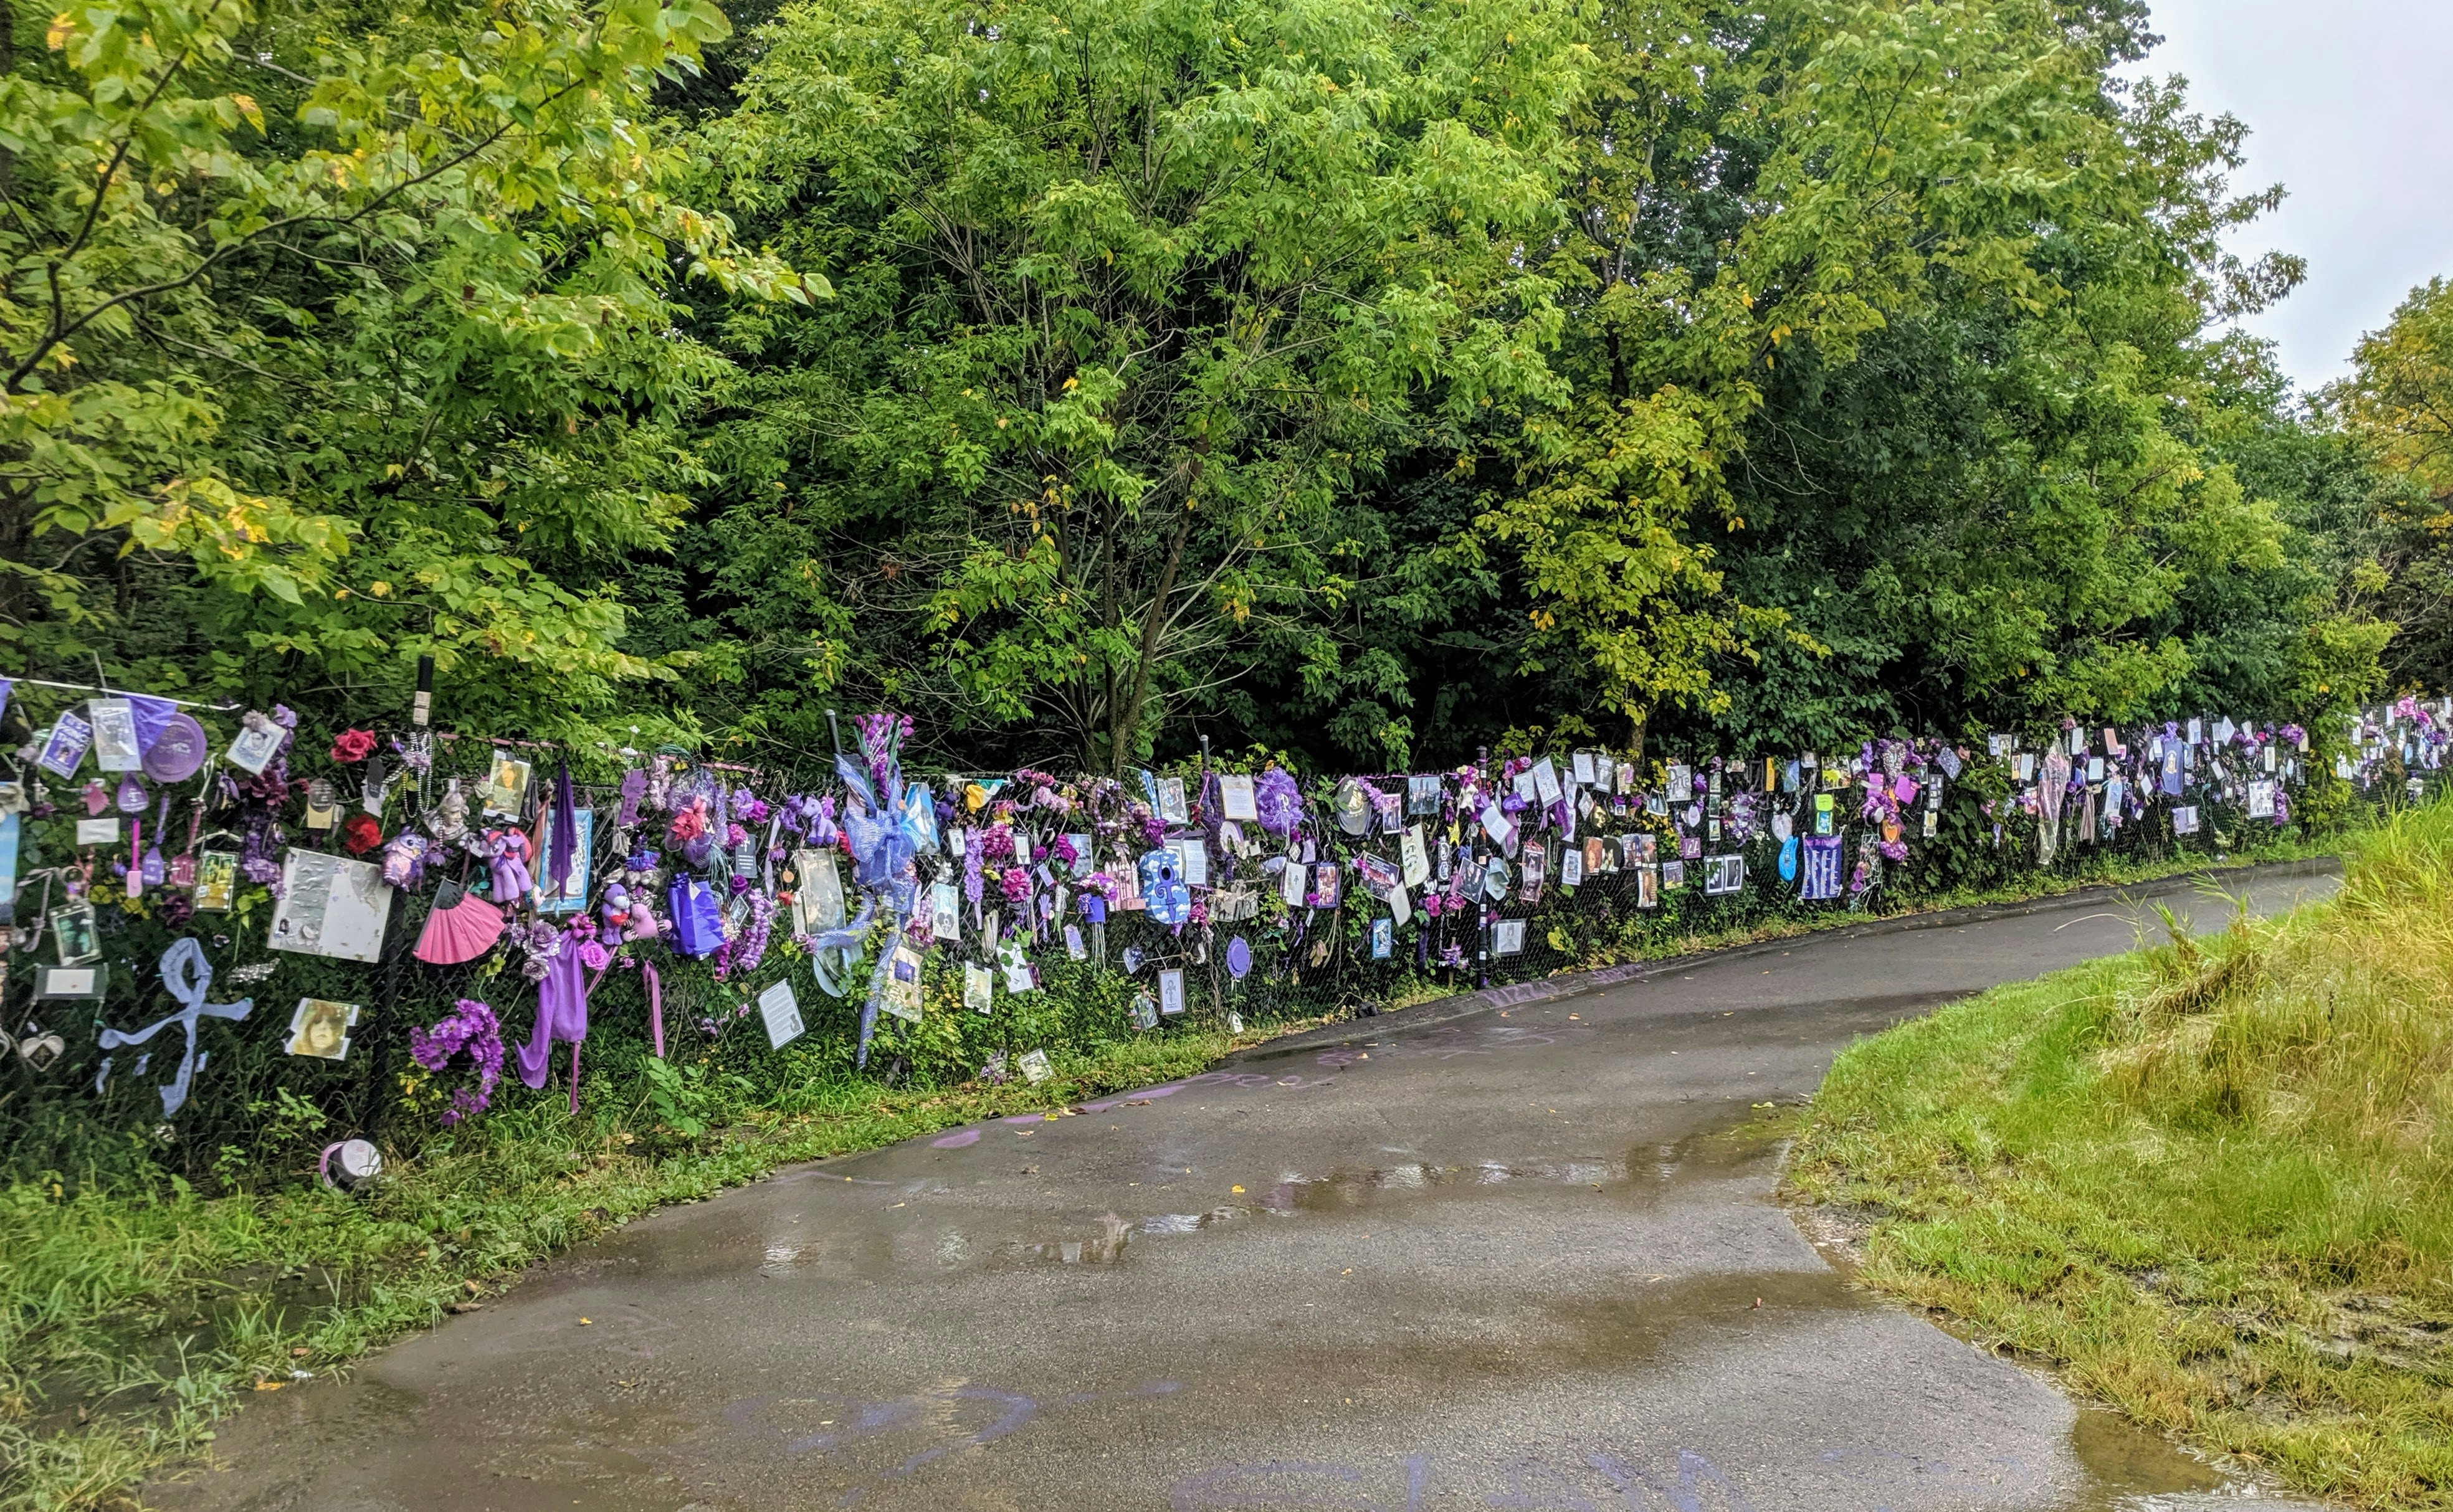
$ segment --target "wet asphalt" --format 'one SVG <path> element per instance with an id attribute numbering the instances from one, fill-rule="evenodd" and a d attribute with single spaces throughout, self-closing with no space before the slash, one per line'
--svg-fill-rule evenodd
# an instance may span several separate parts
<path id="1" fill-rule="evenodd" d="M 2183 885 L 1900 929 L 1878 926 L 1711 956 L 1549 1001 L 1435 1005 L 1261 1046 L 1205 1074 L 1044 1119 L 994 1121 L 861 1156 L 795 1168 L 708 1202 L 661 1211 L 543 1267 L 504 1298 L 377 1355 L 349 1377 L 259 1397 L 222 1429 L 213 1461 L 146 1489 L 163 1508 L 336 1512 L 1030 1508 L 1641 1509 L 1650 1511 L 2189 1508 L 2229 1502 L 2242 1488 L 2025 1372 L 1848 1284 L 1772 1200 L 1778 1150 L 1721 1136 L 1765 1105 L 1804 1098 L 1848 1042 L 1981 988 L 2133 947 L 2157 898 L 2206 928 L 2232 906 Z M 2263 913 L 2331 891 L 2330 875 L 2259 873 L 2226 879 Z"/>

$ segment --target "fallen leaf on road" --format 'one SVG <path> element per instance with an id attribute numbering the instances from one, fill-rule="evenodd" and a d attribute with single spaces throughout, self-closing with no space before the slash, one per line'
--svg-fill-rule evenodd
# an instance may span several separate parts
<path id="1" fill-rule="evenodd" d="M 484 1303 L 462 1301 L 448 1304 L 445 1310 L 449 1313 L 456 1315 L 469 1313 L 482 1309 Z"/>
<path id="2" fill-rule="evenodd" d="M 1242 1194 L 1246 1192 L 1246 1188 L 1240 1184 L 1231 1185 L 1230 1192 L 1233 1194 Z"/>
<path id="3" fill-rule="evenodd" d="M 578 1323 L 583 1326 L 591 1325 L 591 1320 L 586 1317 L 582 1317 L 578 1320 Z"/>
<path id="4" fill-rule="evenodd" d="M 286 1383 L 265 1380 L 254 1383 L 253 1390 L 261 1391 L 276 1391 L 283 1388 Z"/>

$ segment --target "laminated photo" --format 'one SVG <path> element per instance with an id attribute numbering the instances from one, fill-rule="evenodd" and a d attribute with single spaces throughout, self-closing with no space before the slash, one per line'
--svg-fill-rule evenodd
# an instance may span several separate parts
<path id="1" fill-rule="evenodd" d="M 272 917 L 269 944 L 272 949 L 368 963 L 377 962 L 394 890 L 383 881 L 377 865 L 294 847 L 285 853 L 282 894 Z"/>
<path id="2" fill-rule="evenodd" d="M 82 762 L 93 735 L 92 726 L 75 713 L 62 712 L 55 721 L 36 760 L 40 767 L 64 780 L 71 777 Z"/>
<path id="3" fill-rule="evenodd" d="M 294 1009 L 286 1050 L 289 1055 L 323 1059 L 337 1062 L 347 1060 L 351 1031 L 362 1010 L 359 1005 L 303 997 Z"/>
<path id="4" fill-rule="evenodd" d="M 227 755 L 231 764 L 254 775 L 259 775 L 280 748 L 286 733 L 280 726 L 268 725 L 264 727 L 244 727 L 228 748 Z"/>
<path id="5" fill-rule="evenodd" d="M 195 865 L 194 891 L 194 906 L 198 912 L 227 911 L 232 906 L 238 875 L 239 855 L 233 852 L 208 850 L 197 855 Z"/>
<path id="6" fill-rule="evenodd" d="M 126 698 L 98 698 L 88 701 L 87 707 L 92 729 L 92 752 L 100 770 L 106 773 L 122 773 L 141 770 L 142 757 L 132 706 Z"/>
<path id="7" fill-rule="evenodd" d="M 1258 817 L 1253 778 L 1247 774 L 1222 774 L 1221 779 L 1221 816 L 1228 821 L 1256 822 Z"/>
<path id="8" fill-rule="evenodd" d="M 1183 1014 L 1187 1008 L 1185 975 L 1183 969 L 1168 969 L 1158 972 L 1159 1009 L 1162 1016 L 1174 1016 Z"/>

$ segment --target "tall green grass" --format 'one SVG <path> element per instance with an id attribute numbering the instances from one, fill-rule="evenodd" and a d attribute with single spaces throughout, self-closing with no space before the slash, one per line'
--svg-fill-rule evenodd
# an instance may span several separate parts
<path id="1" fill-rule="evenodd" d="M 2055 1368 L 2071 1384 L 2157 1428 L 2274 1472 L 2296 1488 L 2377 1507 L 2453 1507 L 2453 805 L 2403 813 L 2356 842 L 2336 900 L 2194 941 L 2172 928 L 2135 954 L 1985 994 L 1854 1046 L 1833 1067 L 1791 1160 L 1791 1190 L 1870 1225 L 1863 1276 L 1873 1284 L 1957 1318 L 1980 1339 Z"/>

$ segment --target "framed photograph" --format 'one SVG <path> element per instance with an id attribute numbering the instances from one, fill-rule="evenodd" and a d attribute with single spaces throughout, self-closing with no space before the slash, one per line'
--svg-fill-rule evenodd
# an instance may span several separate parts
<path id="1" fill-rule="evenodd" d="M 1208 870 L 1206 840 L 1198 836 L 1187 836 L 1169 843 L 1168 848 L 1177 854 L 1179 875 L 1186 886 L 1207 888 L 1210 884 Z"/>
<path id="2" fill-rule="evenodd" d="M 1562 886 L 1571 888 L 1581 885 L 1585 873 L 1585 853 L 1580 849 L 1571 847 L 1564 850 L 1561 858 L 1560 880 Z"/>
<path id="3" fill-rule="evenodd" d="M 1608 857 L 1609 848 L 1600 837 L 1587 837 L 1582 847 L 1582 871 L 1586 876 L 1600 875 L 1612 868 Z"/>
<path id="4" fill-rule="evenodd" d="M 1323 864 L 1313 868 L 1314 876 L 1311 893 L 1315 906 L 1334 909 L 1342 905 L 1343 869 L 1335 864 Z"/>
<path id="5" fill-rule="evenodd" d="M 1407 781 L 1406 815 L 1413 817 L 1430 817 L 1439 815 L 1443 806 L 1442 779 L 1436 774 L 1409 775 Z"/>
<path id="6" fill-rule="evenodd" d="M 538 829 L 533 871 L 542 912 L 564 914 L 581 911 L 588 905 L 592 870 L 595 812 L 591 807 L 574 809 L 571 871 L 557 893 L 546 893 L 550 865 L 553 819 L 550 808 L 544 813 Z"/>
<path id="7" fill-rule="evenodd" d="M 1493 956 L 1507 956 L 1521 953 L 1524 945 L 1526 920 L 1500 920 L 1493 925 L 1491 949 Z"/>
<path id="8" fill-rule="evenodd" d="M 198 912 L 227 911 L 232 906 L 238 875 L 239 854 L 226 851 L 208 850 L 200 853 L 195 861 L 194 905 Z"/>
<path id="9" fill-rule="evenodd" d="M 132 706 L 126 698 L 99 698 L 87 701 L 87 708 L 92 730 L 92 751 L 99 769 L 106 773 L 124 773 L 141 769 L 142 758 Z"/>
<path id="10" fill-rule="evenodd" d="M 1635 869 L 1639 908 L 1649 909 L 1658 907 L 1660 900 L 1660 881 L 1658 868 L 1650 865 L 1640 865 Z"/>
<path id="11" fill-rule="evenodd" d="M 1290 906 L 1303 906 L 1306 894 L 1307 868 L 1300 863 L 1288 862 L 1281 875 L 1281 901 Z"/>
<path id="12" fill-rule="evenodd" d="M 1256 822 L 1258 818 L 1253 779 L 1249 774 L 1230 774 L 1221 775 L 1222 817 L 1230 821 Z"/>
<path id="13" fill-rule="evenodd" d="M 1388 960 L 1393 952 L 1393 940 L 1395 921 L 1387 916 L 1373 919 L 1369 928 L 1370 957 L 1375 960 Z"/>
<path id="14" fill-rule="evenodd" d="M 482 818 L 517 822 L 524 816 L 532 775 L 529 762 L 511 757 L 507 751 L 497 748 L 492 752 L 491 765 L 480 791 Z"/>
<path id="15" fill-rule="evenodd" d="M 351 1032 L 362 1010 L 359 1005 L 302 997 L 294 1010 L 286 1049 L 288 1054 L 337 1062 L 347 1060 Z"/>
<path id="16" fill-rule="evenodd" d="M 1685 867 L 1683 861 L 1670 861 L 1661 864 L 1661 884 L 1665 890 L 1682 887 L 1685 882 Z"/>
<path id="17" fill-rule="evenodd" d="M 1158 780 L 1158 816 L 1163 823 L 1180 826 L 1189 824 L 1189 819 L 1185 781 L 1179 777 L 1168 777 Z"/>
<path id="18" fill-rule="evenodd" d="M 1158 972 L 1159 1011 L 1163 1017 L 1182 1015 L 1187 1009 L 1185 972 L 1179 968 L 1169 968 Z"/>
<path id="19" fill-rule="evenodd" d="M 37 766 L 64 780 L 71 777 L 82 762 L 92 738 L 92 726 L 73 712 L 63 712 L 56 719 L 37 759 Z"/>
<path id="20" fill-rule="evenodd" d="M 56 963 L 62 966 L 78 966 L 98 960 L 101 954 L 95 912 L 90 903 L 81 903 L 53 909 L 46 920 L 53 939 Z"/>
<path id="21" fill-rule="evenodd" d="M 1743 891 L 1745 878 L 1745 861 L 1742 855 L 1731 854 L 1709 857 L 1705 864 L 1704 892 L 1710 896 L 1727 896 Z"/>

